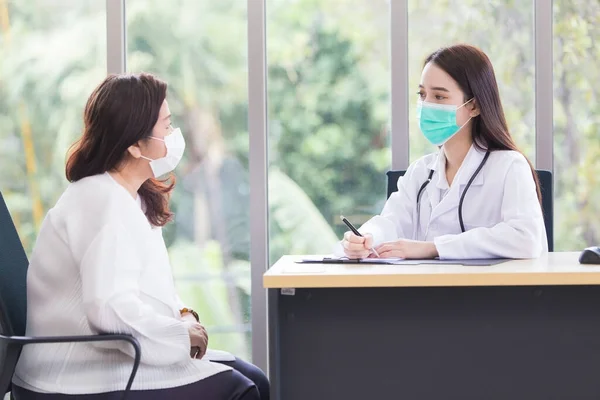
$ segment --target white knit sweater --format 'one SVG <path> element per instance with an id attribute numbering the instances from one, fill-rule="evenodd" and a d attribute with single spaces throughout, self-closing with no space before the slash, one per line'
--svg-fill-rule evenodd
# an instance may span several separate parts
<path id="1" fill-rule="evenodd" d="M 150 225 L 137 201 L 107 173 L 83 179 L 70 185 L 54 208 L 50 210 L 41 228 L 30 262 L 27 281 L 28 303 L 27 334 L 34 336 L 73 335 L 89 335 L 103 332 L 132 334 L 140 341 L 142 348 L 141 364 L 133 385 L 134 390 L 162 389 L 189 384 L 230 368 L 207 360 L 190 359 L 190 341 L 187 329 L 179 315 L 179 299 L 176 293 L 166 247 L 160 229 Z M 54 392 L 70 394 L 100 393 L 124 389 L 133 364 L 133 351 L 129 344 L 100 343 L 25 345 L 13 381 L 18 385 L 41 392 Z"/>

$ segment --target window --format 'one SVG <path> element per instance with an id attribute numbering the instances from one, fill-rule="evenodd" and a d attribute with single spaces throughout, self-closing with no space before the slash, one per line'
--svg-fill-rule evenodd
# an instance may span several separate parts
<path id="1" fill-rule="evenodd" d="M 128 50 L 127 67 L 130 72 L 150 71 L 169 83 L 168 99 L 175 125 L 180 127 L 187 143 L 185 158 L 175 171 L 178 182 L 171 203 L 176 216 L 175 222 L 167 227 L 164 234 L 171 258 L 176 285 L 184 302 L 197 310 L 210 335 L 210 348 L 227 350 L 242 358 L 250 358 L 250 296 L 248 151 L 247 114 L 247 39 L 246 2 L 235 0 L 190 0 L 168 1 L 128 0 L 126 6 Z"/>
<path id="2" fill-rule="evenodd" d="M 554 0 L 553 52 L 554 58 L 554 135 L 555 233 L 556 251 L 575 250 L 600 243 L 600 68 L 600 54 L 599 50 L 600 36 L 600 3 L 583 0 Z"/>
<path id="3" fill-rule="evenodd" d="M 390 39 L 388 0 L 355 0 L 342 2 L 325 0 L 267 0 L 267 33 L 269 174 L 270 262 L 275 262 L 282 254 L 326 254 L 331 252 L 335 243 L 347 228 L 340 222 L 339 215 L 344 213 L 355 225 L 359 225 L 382 208 L 386 195 L 385 172 L 389 169 L 391 157 L 389 145 L 390 89 L 389 45 Z"/>
<path id="4" fill-rule="evenodd" d="M 416 119 L 417 92 L 424 60 L 429 54 L 441 47 L 461 43 L 468 43 L 479 47 L 489 56 L 494 67 L 504 109 L 510 131 L 518 146 L 532 162 L 535 162 L 535 124 L 534 59 L 533 2 L 525 0 L 517 1 L 491 0 L 487 1 L 465 0 L 409 0 L 409 64 L 410 112 L 410 158 L 411 162 L 435 150 L 420 133 Z"/>
<path id="5" fill-rule="evenodd" d="M 106 20 L 105 3 L 94 0 L 31 1 L 1 0 L 0 5 L 0 129 L 0 186 L 27 253 L 31 251 L 42 221 L 49 208 L 53 206 L 66 187 L 65 168 L 66 153 L 70 145 L 81 135 L 83 110 L 86 100 L 94 88 L 106 76 Z"/>

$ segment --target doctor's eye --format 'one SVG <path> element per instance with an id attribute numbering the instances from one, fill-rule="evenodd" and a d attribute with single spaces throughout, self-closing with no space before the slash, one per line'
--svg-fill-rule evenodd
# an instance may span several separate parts
<path id="1" fill-rule="evenodd" d="M 418 91 L 417 94 L 421 99 L 424 99 L 426 95 L 423 91 Z"/>
<path id="2" fill-rule="evenodd" d="M 435 96 L 436 100 L 442 100 L 446 99 L 446 97 L 439 95 L 437 95 Z"/>

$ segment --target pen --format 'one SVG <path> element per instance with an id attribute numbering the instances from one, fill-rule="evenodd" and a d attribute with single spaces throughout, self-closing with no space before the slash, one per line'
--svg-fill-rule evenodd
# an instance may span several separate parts
<path id="1" fill-rule="evenodd" d="M 342 221 L 356 236 L 363 237 L 363 235 L 346 219 L 342 214 L 340 217 Z M 369 249 L 379 258 L 380 257 L 377 251 L 373 248 Z"/>

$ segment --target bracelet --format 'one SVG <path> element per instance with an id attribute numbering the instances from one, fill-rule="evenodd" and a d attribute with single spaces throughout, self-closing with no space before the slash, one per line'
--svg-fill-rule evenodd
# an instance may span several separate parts
<path id="1" fill-rule="evenodd" d="M 182 315 L 186 313 L 188 313 L 192 314 L 197 321 L 198 322 L 200 322 L 199 319 L 198 313 L 191 309 L 185 308 L 184 306 L 184 308 L 180 310 L 180 315 Z"/>

